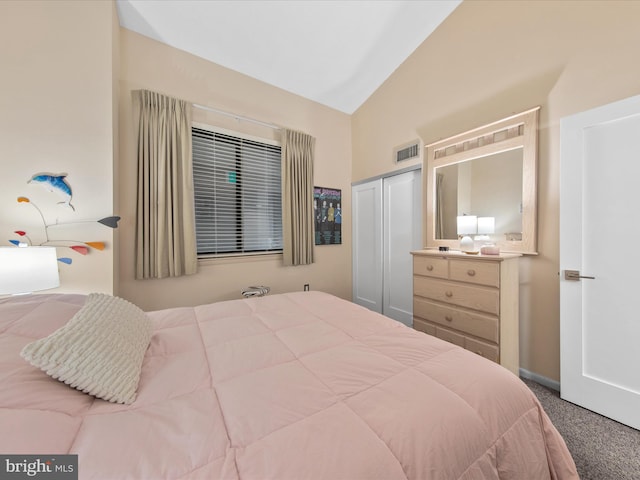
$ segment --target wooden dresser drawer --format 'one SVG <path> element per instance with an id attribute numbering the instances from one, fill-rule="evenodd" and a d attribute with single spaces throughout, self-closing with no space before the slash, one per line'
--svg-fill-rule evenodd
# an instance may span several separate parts
<path id="1" fill-rule="evenodd" d="M 465 348 L 465 337 L 455 332 L 440 327 L 436 327 L 436 334 L 435 336 L 441 339 L 446 341 L 457 345 Z"/>
<path id="2" fill-rule="evenodd" d="M 475 336 L 497 343 L 499 338 L 498 333 L 498 318 L 491 316 L 474 313 L 434 303 L 424 299 L 415 297 L 414 301 L 413 310 L 413 315 L 422 318 L 431 322 L 450 327 Z"/>
<path id="3" fill-rule="evenodd" d="M 466 285 L 434 279 L 426 277 L 414 276 L 414 295 L 434 300 L 464 307 L 496 315 L 499 315 L 499 291 L 494 289 Z"/>
<path id="4" fill-rule="evenodd" d="M 499 287 L 500 279 L 500 267 L 498 263 L 494 262 L 465 260 L 450 260 L 450 279 L 458 281 L 490 286 L 495 287 Z"/>
<path id="5" fill-rule="evenodd" d="M 418 318 L 414 318 L 414 328 L 418 330 L 441 339 L 464 348 L 488 359 L 495 362 L 499 362 L 499 348 L 497 344 L 492 344 L 469 337 L 455 331 L 446 328 L 431 324 Z"/>
<path id="6" fill-rule="evenodd" d="M 413 328 L 420 331 L 433 336 L 436 336 L 436 327 L 418 318 L 414 318 L 413 321 Z"/>
<path id="7" fill-rule="evenodd" d="M 448 278 L 448 260 L 444 258 L 437 258 L 422 256 L 418 256 L 414 258 L 414 275 L 420 275 L 441 278 Z"/>
<path id="8" fill-rule="evenodd" d="M 465 342 L 464 346 L 466 349 L 484 357 L 492 361 L 497 362 L 499 361 L 499 349 L 497 345 L 493 345 L 477 340 L 465 337 Z"/>

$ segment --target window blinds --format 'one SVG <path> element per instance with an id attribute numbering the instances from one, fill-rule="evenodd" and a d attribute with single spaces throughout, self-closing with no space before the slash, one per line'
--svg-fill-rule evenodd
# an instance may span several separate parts
<path id="1" fill-rule="evenodd" d="M 193 127 L 192 132 L 193 165 L 197 245 L 198 255 L 212 255 L 269 252 L 282 250 L 281 171 L 281 150 L 278 146 Z"/>

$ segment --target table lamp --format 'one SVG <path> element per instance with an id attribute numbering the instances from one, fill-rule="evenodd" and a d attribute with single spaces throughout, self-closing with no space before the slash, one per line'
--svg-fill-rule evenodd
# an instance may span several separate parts
<path id="1" fill-rule="evenodd" d="M 457 232 L 460 237 L 460 250 L 464 252 L 471 252 L 475 251 L 474 242 L 470 235 L 473 235 L 477 233 L 477 216 L 465 215 L 457 216 Z"/>
<path id="2" fill-rule="evenodd" d="M 55 247 L 38 246 L 12 247 L 0 247 L 0 294 L 22 294 L 54 288 L 60 285 L 56 250 Z"/>

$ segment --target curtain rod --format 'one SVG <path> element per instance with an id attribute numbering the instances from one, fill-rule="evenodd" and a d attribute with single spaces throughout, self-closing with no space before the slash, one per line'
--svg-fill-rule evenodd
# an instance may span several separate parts
<path id="1" fill-rule="evenodd" d="M 193 107 L 196 108 L 226 116 L 231 117 L 239 121 L 244 121 L 256 124 L 277 130 L 283 129 L 277 125 L 264 122 L 250 118 L 220 110 L 210 107 L 198 104 L 192 103 Z"/>

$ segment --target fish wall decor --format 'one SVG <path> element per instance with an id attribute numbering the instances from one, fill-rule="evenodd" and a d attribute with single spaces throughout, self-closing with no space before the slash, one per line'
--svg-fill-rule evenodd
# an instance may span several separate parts
<path id="1" fill-rule="evenodd" d="M 72 194 L 72 190 L 69 184 L 65 179 L 68 175 L 66 173 L 54 174 L 44 172 L 40 173 L 34 174 L 27 183 L 32 184 L 37 184 L 41 185 L 49 191 L 59 193 L 65 200 L 57 203 L 70 207 L 75 212 L 75 207 L 71 204 Z"/>
<path id="2" fill-rule="evenodd" d="M 65 247 L 81 255 L 87 255 L 92 249 L 101 251 L 105 249 L 105 242 L 99 241 L 81 241 L 70 239 L 51 239 L 49 235 L 49 229 L 63 225 L 90 223 L 96 222 L 111 229 L 118 228 L 119 216 L 110 216 L 94 220 L 83 220 L 77 221 L 48 223 L 41 209 L 27 197 L 21 196 L 16 199 L 19 204 L 30 205 L 38 212 L 43 224 L 45 241 L 39 244 L 41 246 L 46 245 L 60 247 Z M 66 179 L 67 173 L 54 174 L 44 172 L 33 175 L 27 183 L 41 185 L 49 191 L 54 192 L 62 196 L 64 200 L 58 203 L 67 206 L 75 212 L 75 207 L 71 204 L 72 190 Z M 35 245 L 24 230 L 14 231 L 22 239 L 18 240 L 9 240 L 9 243 L 19 247 Z M 57 259 L 62 263 L 71 264 L 73 259 L 66 257 L 62 257 Z"/>

